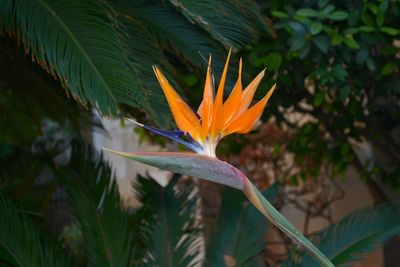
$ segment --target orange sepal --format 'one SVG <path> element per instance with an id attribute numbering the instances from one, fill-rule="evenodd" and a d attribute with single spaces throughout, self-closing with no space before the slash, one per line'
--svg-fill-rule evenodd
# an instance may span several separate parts
<path id="1" fill-rule="evenodd" d="M 211 133 L 212 137 L 216 137 L 222 130 L 224 126 L 223 105 L 223 95 L 225 84 L 229 61 L 231 53 L 231 49 L 230 49 L 228 54 L 224 68 L 221 77 L 217 92 L 214 103 L 213 122 L 212 120 L 211 129 Z"/>
<path id="2" fill-rule="evenodd" d="M 264 97 L 263 99 L 246 111 L 232 122 L 232 124 L 228 126 L 227 130 L 225 131 L 224 135 L 228 135 L 235 132 L 243 134 L 247 133 L 253 129 L 255 123 L 257 122 L 261 115 L 269 99 L 274 91 L 276 86 L 274 85 Z"/>
<path id="3" fill-rule="evenodd" d="M 202 125 L 201 134 L 202 140 L 205 140 L 206 136 L 207 136 L 212 123 L 213 113 L 214 90 L 213 77 L 211 71 L 211 55 L 209 59 L 208 65 L 205 84 L 204 88 L 203 99 L 199 108 L 199 113 L 202 119 Z"/>
<path id="4" fill-rule="evenodd" d="M 178 128 L 183 131 L 189 133 L 194 139 L 198 140 L 200 136 L 200 130 L 201 128 L 200 123 L 196 115 L 192 110 L 182 99 L 169 83 L 168 81 L 162 73 L 157 67 L 154 67 L 154 72 L 165 95 L 173 116 Z"/>
<path id="5" fill-rule="evenodd" d="M 256 90 L 258 86 L 263 78 L 265 74 L 265 69 L 259 73 L 253 80 L 245 89 L 242 93 L 241 102 L 236 114 L 235 115 L 234 119 L 238 118 L 238 117 L 246 111 L 250 105 L 253 98 Z"/>
<path id="6" fill-rule="evenodd" d="M 242 84 L 241 80 L 242 66 L 242 59 L 240 59 L 239 66 L 238 78 L 236 83 L 230 95 L 227 99 L 223 105 L 224 125 L 227 125 L 233 118 L 239 107 L 241 102 L 242 92 Z"/>

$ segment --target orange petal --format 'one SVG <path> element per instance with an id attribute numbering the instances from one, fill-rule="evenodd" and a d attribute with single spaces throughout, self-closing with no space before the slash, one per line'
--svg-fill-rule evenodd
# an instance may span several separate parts
<path id="1" fill-rule="evenodd" d="M 234 121 L 232 123 L 227 129 L 224 134 L 224 135 L 228 135 L 235 132 L 244 134 L 247 133 L 253 129 L 255 123 L 257 122 L 261 115 L 268 101 L 275 89 L 275 84 L 264 97 L 263 99 L 246 111 L 241 115 Z"/>
<path id="2" fill-rule="evenodd" d="M 218 89 L 214 104 L 214 108 L 212 124 L 211 129 L 211 135 L 214 137 L 218 135 L 222 130 L 224 126 L 224 120 L 222 104 L 223 102 L 223 94 L 226 78 L 229 62 L 230 57 L 231 53 L 231 49 L 230 48 L 226 61 L 226 63 L 223 70 L 218 88 Z"/>
<path id="3" fill-rule="evenodd" d="M 238 78 L 236 83 L 230 95 L 227 99 L 223 105 L 224 124 L 226 125 L 232 120 L 234 115 L 238 109 L 240 105 L 242 92 L 242 84 L 241 80 L 242 66 L 242 59 L 240 59 L 239 66 Z"/>
<path id="4" fill-rule="evenodd" d="M 211 125 L 213 113 L 213 104 L 214 92 L 213 77 L 211 71 L 211 56 L 210 56 L 208 64 L 207 72 L 202 102 L 199 108 L 199 113 L 202 119 L 202 132 L 201 136 L 204 141 L 208 133 Z"/>
<path id="5" fill-rule="evenodd" d="M 250 105 L 253 98 L 256 90 L 261 81 L 264 76 L 265 72 L 265 68 L 264 70 L 260 72 L 246 88 L 242 93 L 241 102 L 236 114 L 235 113 L 234 119 L 237 118 L 247 110 Z"/>
<path id="6" fill-rule="evenodd" d="M 194 139 L 198 140 L 200 136 L 200 123 L 196 115 L 192 110 L 182 99 L 169 83 L 165 77 L 157 67 L 154 67 L 154 71 L 156 76 L 165 95 L 171 110 L 173 116 L 178 128 L 185 132 L 189 132 Z"/>

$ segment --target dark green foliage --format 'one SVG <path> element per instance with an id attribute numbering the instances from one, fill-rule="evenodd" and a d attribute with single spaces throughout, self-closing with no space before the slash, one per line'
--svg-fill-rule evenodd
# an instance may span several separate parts
<path id="1" fill-rule="evenodd" d="M 111 169 L 107 164 L 103 162 L 102 156 L 91 147 L 87 145 L 74 145 L 72 148 L 71 160 L 66 168 L 62 169 L 58 174 L 62 177 L 62 183 L 65 187 L 71 204 L 76 214 L 77 220 L 81 228 L 84 241 L 84 245 L 88 259 L 88 266 L 111 266 L 116 267 L 131 266 L 131 262 L 133 254 L 132 241 L 132 232 L 129 231 L 128 216 L 128 212 L 121 209 L 121 203 L 115 178 L 113 178 Z"/>
<path id="2" fill-rule="evenodd" d="M 355 211 L 346 216 L 337 223 L 332 225 L 325 229 L 313 235 L 311 238 L 324 254 L 328 256 L 336 266 L 346 265 L 351 262 L 362 258 L 362 255 L 372 251 L 380 244 L 386 241 L 394 235 L 400 233 L 400 213 L 398 207 L 388 204 L 370 207 Z M 295 266 L 319 266 L 314 260 L 303 252 L 301 255 L 292 255 L 284 266 L 292 266 L 296 262 Z"/>
<path id="3" fill-rule="evenodd" d="M 0 192 L 0 209 L 1 213 L 0 226 L 0 266 L 36 267 L 49 266 L 60 267 L 73 266 L 65 252 L 61 252 L 60 247 L 56 242 L 45 237 L 38 227 L 26 214 L 24 210 L 16 206 L 10 201 L 6 195 Z"/>
<path id="4" fill-rule="evenodd" d="M 142 266 L 195 266 L 201 259 L 199 256 L 201 242 L 200 237 L 200 225 L 198 219 L 196 219 L 196 209 L 198 197 L 193 182 L 178 183 L 179 176 L 175 176 L 164 189 L 156 181 L 143 178 L 139 178 L 138 182 L 141 202 L 143 203 L 143 209 L 152 214 L 151 224 L 149 226 L 146 240 L 148 249 L 147 254 L 139 265 Z"/>
<path id="5" fill-rule="evenodd" d="M 35 60 L 43 67 L 60 80 L 64 87 L 71 91 L 76 96 L 81 99 L 88 99 L 102 111 L 107 114 L 116 114 L 118 102 L 145 107 L 144 93 L 137 90 L 128 90 L 136 83 L 130 70 L 122 42 L 114 25 L 118 24 L 111 15 L 111 10 L 99 1 L 19 1 L 5 0 L 0 6 L 0 28 L 5 30 L 14 38 L 22 41 L 26 50 L 30 52 Z"/>
<path id="6" fill-rule="evenodd" d="M 218 226 L 215 237 L 210 238 L 210 243 L 206 250 L 205 266 L 226 266 L 226 261 L 235 263 L 235 266 L 265 266 L 262 255 L 265 253 L 266 242 L 265 238 L 268 222 L 258 210 L 252 205 L 247 202 L 242 192 L 232 189 L 226 188 L 223 194 L 221 212 L 218 222 Z M 264 196 L 271 202 L 278 193 L 278 186 L 274 185 L 264 192 Z"/>
<path id="7" fill-rule="evenodd" d="M 400 123 L 400 108 L 398 104 L 400 93 L 399 59 L 398 54 L 400 50 L 398 43 L 400 22 L 398 18 L 400 14 L 400 4 L 396 1 L 351 1 L 343 2 L 324 0 L 317 1 L 298 1 L 291 3 L 283 1 L 270 1 L 263 6 L 263 13 L 271 18 L 275 33 L 275 38 L 267 38 L 249 49 L 245 54 L 254 67 L 253 73 L 265 66 L 270 72 L 268 84 L 276 82 L 278 88 L 270 102 L 269 109 L 280 122 L 291 126 L 295 133 L 289 147 L 301 165 L 308 160 L 314 162 L 306 171 L 314 177 L 319 171 L 322 161 L 332 163 L 334 174 L 342 172 L 348 165 L 355 165 L 361 173 L 365 171 L 368 175 L 378 175 L 393 188 L 399 188 L 400 144 L 398 131 Z M 363 170 L 362 163 L 351 148 L 353 144 L 349 140 L 361 141 L 366 140 L 372 144 L 375 161 L 370 163 L 375 165 L 368 171 Z M 286 116 L 282 116 L 282 107 L 293 112 L 297 112 L 314 119 L 308 123 L 296 125 Z"/>
<path id="8" fill-rule="evenodd" d="M 218 66 L 223 64 L 227 48 L 231 46 L 242 48 L 246 43 L 256 41 L 260 34 L 266 33 L 267 29 L 254 2 L 243 3 L 235 1 L 224 1 L 219 4 L 219 8 L 224 9 L 222 15 L 214 5 L 214 1 L 205 2 L 201 5 L 189 2 L 181 3 L 177 1 L 166 2 L 162 1 L 100 1 L 96 0 L 84 1 L 28 1 L 6 0 L 0 3 L 0 32 L 6 32 L 14 40 L 22 43 L 26 50 L 37 63 L 60 81 L 64 88 L 81 100 L 87 100 L 104 114 L 116 115 L 119 105 L 125 113 L 128 106 L 136 107 L 145 112 L 159 125 L 164 126 L 170 124 L 170 117 L 161 91 L 153 75 L 151 66 L 155 64 L 167 65 L 169 69 L 182 69 L 182 63 L 190 62 L 192 69 L 204 69 L 206 64 L 201 58 L 199 52 L 206 56 L 212 53 Z M 226 19 L 236 18 L 230 22 Z"/>

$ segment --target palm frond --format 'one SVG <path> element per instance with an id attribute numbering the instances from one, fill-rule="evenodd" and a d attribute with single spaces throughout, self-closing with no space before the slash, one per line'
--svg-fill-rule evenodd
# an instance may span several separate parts
<path id="1" fill-rule="evenodd" d="M 264 266 L 262 255 L 266 245 L 265 234 L 267 229 L 268 223 L 265 219 L 256 209 L 253 205 L 248 205 L 242 193 L 236 190 L 226 188 L 223 194 L 221 212 L 218 223 L 217 233 L 215 237 L 210 238 L 210 243 L 207 248 L 206 253 L 206 266 L 226 266 L 228 262 L 234 262 L 236 266 Z M 264 192 L 264 196 L 271 200 L 277 195 L 278 186 L 275 185 Z"/>
<path id="2" fill-rule="evenodd" d="M 224 46 L 228 49 L 240 50 L 245 45 L 256 41 L 261 33 L 268 32 L 268 28 L 257 7 L 256 3 L 252 1 L 240 1 L 236 0 L 220 1 L 209 0 L 201 1 L 177 0 L 169 0 L 181 13 L 193 23 L 199 26 L 211 35 L 214 39 L 219 41 Z"/>
<path id="3" fill-rule="evenodd" d="M 207 65 L 206 61 L 201 58 L 200 53 L 206 57 L 211 53 L 216 64 L 223 66 L 227 51 L 216 41 L 209 37 L 207 33 L 189 21 L 179 12 L 166 2 L 150 1 L 140 0 L 142 1 L 131 1 L 130 6 L 129 13 L 138 19 L 154 33 L 158 38 L 160 43 L 165 47 L 169 47 L 171 51 L 175 51 L 178 55 L 182 55 L 185 60 L 191 63 L 195 66 Z"/>
<path id="4" fill-rule="evenodd" d="M 83 235 L 89 261 L 89 266 L 97 266 L 95 267 L 110 266 L 117 267 L 130 266 L 133 253 L 132 248 L 132 235 L 129 231 L 128 217 L 128 213 L 121 208 L 120 198 L 118 192 L 116 181 L 112 176 L 111 169 L 103 160 L 101 155 L 88 145 L 73 145 L 72 152 L 71 161 L 68 166 L 59 173 L 62 177 L 62 183 L 65 187 L 77 217 Z"/>
<path id="5" fill-rule="evenodd" d="M 142 266 L 155 266 L 180 267 L 195 266 L 199 259 L 199 248 L 200 244 L 199 235 L 199 225 L 195 218 L 196 203 L 198 198 L 192 183 L 183 185 L 177 183 L 179 176 L 175 176 L 164 189 L 154 180 L 139 178 L 139 185 L 142 202 L 148 211 L 152 210 L 154 219 L 148 234 L 148 242 L 149 252 Z"/>
<path id="6" fill-rule="evenodd" d="M 377 245 L 381 244 L 394 235 L 400 233 L 400 212 L 394 205 L 384 204 L 375 207 L 371 207 L 360 209 L 346 216 L 336 224 L 332 225 L 311 237 L 326 256 L 337 266 L 350 263 L 361 258 L 366 253 L 373 251 Z M 300 256 L 294 254 L 287 260 L 283 266 L 318 266 L 318 264 L 310 257 L 302 253 Z"/>
<path id="7" fill-rule="evenodd" d="M 3 193 L 0 193 L 0 208 L 1 212 L 0 229 L 0 262 L 2 266 L 8 264 L 11 266 L 28 267 L 55 266 L 55 267 L 72 266 L 66 254 L 61 252 L 58 244 L 45 239 L 39 229 L 24 213 L 24 211 L 15 206 Z"/>
<path id="8" fill-rule="evenodd" d="M 145 94 L 137 84 L 124 51 L 124 47 L 120 32 L 116 29 L 118 24 L 113 16 L 113 12 L 102 2 L 93 0 L 83 1 L 45 0 L 25 1 L 5 0 L 0 2 L 0 30 L 8 33 L 13 38 L 22 42 L 25 48 L 40 65 L 60 80 L 64 87 L 81 100 L 88 100 L 99 107 L 102 112 L 108 114 L 115 114 L 117 110 L 117 104 L 123 103 L 144 109 L 150 109 L 144 97 Z"/>

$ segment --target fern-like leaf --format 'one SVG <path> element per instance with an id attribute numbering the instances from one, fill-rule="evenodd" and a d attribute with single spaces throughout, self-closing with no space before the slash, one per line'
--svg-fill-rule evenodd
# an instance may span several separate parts
<path id="1" fill-rule="evenodd" d="M 108 114 L 116 114 L 118 103 L 122 103 L 148 109 L 148 105 L 144 98 L 145 94 L 136 83 L 128 61 L 124 52 L 124 48 L 120 33 L 117 29 L 118 22 L 114 18 L 112 10 L 106 5 L 100 1 L 90 0 L 86 1 L 44 0 L 23 1 L 13 0 L 2 0 L 0 4 L 0 31 L 5 31 L 13 38 L 22 42 L 25 48 L 40 65 L 60 80 L 64 87 L 70 91 L 75 96 L 83 100 L 88 100 L 98 106 L 101 111 Z"/>
<path id="2" fill-rule="evenodd" d="M 74 145 L 70 164 L 59 174 L 63 177 L 62 182 L 66 189 L 72 205 L 76 214 L 84 238 L 85 246 L 89 260 L 89 266 L 104 267 L 119 267 L 130 266 L 133 253 L 132 248 L 132 235 L 129 231 L 128 217 L 128 213 L 121 208 L 120 198 L 118 192 L 116 181 L 112 176 L 111 169 L 107 164 L 103 162 L 101 155 L 88 145 Z"/>
<path id="3" fill-rule="evenodd" d="M 228 49 L 240 50 L 245 45 L 253 42 L 257 40 L 261 32 L 268 32 L 268 28 L 257 7 L 256 3 L 252 1 L 247 1 L 229 0 L 223 1 L 205 0 L 201 1 L 179 0 L 169 0 L 181 13 L 193 23 L 196 24 L 210 34 L 214 39 L 219 41 L 224 46 Z"/>
<path id="4" fill-rule="evenodd" d="M 61 252 L 59 245 L 45 239 L 39 229 L 24 213 L 24 211 L 15 206 L 4 194 L 0 193 L 0 209 L 1 213 L 0 226 L 0 262 L 2 266 L 8 266 L 31 267 L 39 267 L 46 266 L 63 267 L 72 266 L 66 254 Z"/>
<path id="5" fill-rule="evenodd" d="M 139 178 L 139 184 L 141 195 L 141 200 L 147 210 L 153 212 L 153 221 L 149 229 L 148 238 L 148 243 L 149 251 L 145 261 L 142 262 L 142 266 L 152 266 L 179 267 L 196 266 L 199 259 L 200 243 L 199 236 L 200 232 L 198 223 L 195 219 L 196 211 L 196 203 L 198 198 L 192 183 L 183 185 L 177 184 L 178 176 L 175 176 L 164 189 L 154 180 Z"/>
<path id="6" fill-rule="evenodd" d="M 316 243 L 323 253 L 337 266 L 344 266 L 353 261 L 360 259 L 366 253 L 373 251 L 377 245 L 381 244 L 394 235 L 400 233 L 400 211 L 393 205 L 385 204 L 374 207 L 370 207 L 357 210 L 346 216 L 337 223 L 332 225 L 311 237 Z M 305 266 L 310 267 L 319 265 L 311 258 L 302 253 L 300 257 L 293 255 L 285 262 L 283 266 Z"/>
<path id="7" fill-rule="evenodd" d="M 247 203 L 242 193 L 236 190 L 226 188 L 223 194 L 221 213 L 219 219 L 216 237 L 210 238 L 210 243 L 207 248 L 206 253 L 206 266 L 227 266 L 231 263 L 238 267 L 253 266 L 264 266 L 262 255 L 266 245 L 265 234 L 267 229 L 268 223 L 262 215 L 258 212 L 254 206 Z M 279 186 L 275 185 L 264 192 L 264 196 L 270 200 L 276 196 L 278 187 Z"/>

